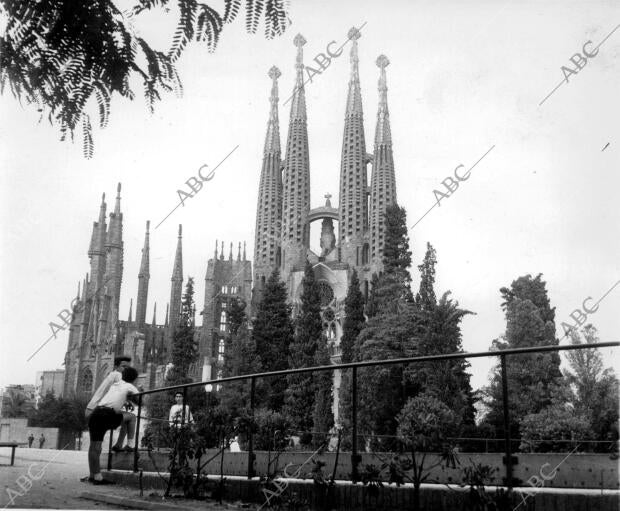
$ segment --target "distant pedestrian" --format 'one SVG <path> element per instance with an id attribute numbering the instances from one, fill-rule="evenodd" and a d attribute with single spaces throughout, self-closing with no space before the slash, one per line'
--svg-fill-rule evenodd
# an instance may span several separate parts
<path id="1" fill-rule="evenodd" d="M 41 433 L 41 435 L 39 439 L 39 448 L 42 449 L 44 445 L 46 439 L 43 433 Z"/>
<path id="2" fill-rule="evenodd" d="M 28 442 L 29 448 L 31 448 L 35 437 L 34 436 L 31 431 L 28 437 Z"/>

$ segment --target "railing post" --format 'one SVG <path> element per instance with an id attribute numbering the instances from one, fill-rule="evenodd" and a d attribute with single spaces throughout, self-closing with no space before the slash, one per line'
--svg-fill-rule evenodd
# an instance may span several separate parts
<path id="1" fill-rule="evenodd" d="M 507 379 L 506 354 L 500 355 L 501 361 L 502 388 L 503 402 L 503 414 L 504 430 L 506 477 L 506 485 L 511 489 L 513 485 L 513 475 L 511 443 L 511 438 L 510 423 L 508 401 L 508 388 Z"/>
<path id="2" fill-rule="evenodd" d="M 136 422 L 136 429 L 134 437 L 134 443 L 135 441 L 134 449 L 133 472 L 138 472 L 138 461 L 139 453 L 138 455 L 139 443 L 139 439 L 141 419 L 142 409 L 142 404 L 143 396 L 141 393 L 138 397 L 138 410 Z"/>
<path id="3" fill-rule="evenodd" d="M 107 470 L 110 471 L 112 467 L 112 454 L 113 436 L 114 430 L 110 428 L 109 433 L 109 440 L 108 453 L 107 466 Z"/>
<path id="4" fill-rule="evenodd" d="M 351 466 L 352 481 L 355 483 L 359 481 L 358 465 L 359 461 L 358 446 L 357 415 L 357 367 L 353 365 L 352 370 L 351 395 L 352 404 L 351 408 L 352 418 L 352 443 Z"/>
<path id="5" fill-rule="evenodd" d="M 183 427 L 185 423 L 185 418 L 186 412 L 185 414 L 186 409 L 187 395 L 187 387 L 183 387 L 183 401 L 182 410 L 181 423 L 181 427 Z"/>
<path id="6" fill-rule="evenodd" d="M 254 418 L 255 397 L 256 377 L 251 377 L 250 402 L 250 415 L 251 419 L 249 431 L 248 446 L 248 467 L 247 469 L 248 479 L 252 479 L 255 475 L 254 470 L 254 451 L 253 440 Z"/>

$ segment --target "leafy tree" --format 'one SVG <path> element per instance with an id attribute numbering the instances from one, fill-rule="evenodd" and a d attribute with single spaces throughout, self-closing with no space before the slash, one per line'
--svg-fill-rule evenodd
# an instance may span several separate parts
<path id="1" fill-rule="evenodd" d="M 545 283 L 540 274 L 534 278 L 528 274 L 513 281 L 510 288 L 502 288 L 500 292 L 504 300 L 502 304 L 507 324 L 504 338 L 493 341 L 494 348 L 500 350 L 533 346 L 546 346 L 558 344 L 555 334 L 555 309 L 550 306 Z M 527 415 L 538 413 L 553 402 L 553 397 L 561 383 L 560 360 L 557 352 L 509 356 L 507 360 L 508 393 L 511 422 L 511 434 L 513 438 L 519 438 L 519 421 Z M 490 385 L 484 389 L 485 403 L 489 410 L 485 419 L 495 430 L 498 437 L 503 435 L 503 405 L 500 367 L 496 367 L 493 373 Z"/>
<path id="2" fill-rule="evenodd" d="M 405 368 L 404 377 L 407 387 L 407 396 L 414 396 L 424 391 L 430 393 L 456 413 L 464 424 L 473 425 L 475 413 L 474 404 L 474 395 L 470 382 L 470 375 L 467 371 L 470 365 L 464 358 L 451 360 L 427 362 L 411 364 Z M 448 298 L 450 292 L 445 292 L 437 303 L 433 304 L 430 300 L 417 315 L 417 328 L 413 334 L 413 339 L 408 343 L 412 351 L 407 351 L 405 356 L 428 356 L 463 352 L 460 325 L 461 319 L 472 312 L 459 308 L 458 302 Z M 430 292 L 434 297 L 434 292 L 431 287 Z"/>
<path id="3" fill-rule="evenodd" d="M 409 398 L 396 420 L 398 424 L 397 434 L 400 441 L 404 444 L 411 454 L 411 467 L 412 473 L 411 480 L 414 486 L 414 510 L 420 510 L 420 485 L 427 481 L 432 470 L 438 466 L 450 464 L 454 467 L 455 461 L 449 440 L 458 431 L 459 417 L 444 404 L 430 394 L 424 393 L 414 398 Z M 431 465 L 427 465 L 427 454 L 431 452 L 441 452 L 440 458 Z"/>
<path id="4" fill-rule="evenodd" d="M 29 424 L 34 427 L 54 427 L 57 417 L 59 413 L 59 401 L 51 390 L 42 398 L 38 405 L 38 407 L 30 419 Z"/>
<path id="5" fill-rule="evenodd" d="M 295 320 L 295 333 L 293 341 L 289 347 L 289 368 L 311 367 L 315 365 L 315 357 L 319 345 L 323 339 L 320 297 L 319 287 L 314 275 L 313 267 L 307 260 L 306 263 L 302 283 L 301 302 L 298 314 Z M 313 374 L 309 373 L 288 374 L 285 402 L 283 412 L 291 421 L 293 425 L 301 433 L 301 440 L 303 444 L 308 444 L 310 438 L 309 433 L 312 429 L 313 423 L 313 412 L 316 388 Z"/>
<path id="6" fill-rule="evenodd" d="M 565 371 L 565 378 L 574 391 L 573 403 L 576 413 L 588 417 L 595 440 L 617 440 L 618 436 L 617 424 L 618 420 L 618 380 L 611 368 L 604 369 L 602 354 L 598 349 L 567 350 L 566 355 L 569 366 Z M 583 338 L 588 345 L 600 342 L 596 328 L 590 324 L 583 328 Z M 577 331 L 573 330 L 571 334 L 572 344 L 583 344 Z"/>
<path id="7" fill-rule="evenodd" d="M 71 438 L 81 434 L 87 427 L 87 421 L 84 414 L 88 400 L 78 397 L 62 398 L 56 398 L 53 392 L 48 392 L 44 398 L 39 402 L 39 405 L 29 420 L 29 425 L 33 427 L 47 427 L 58 428 L 62 430 L 71 432 Z"/>
<path id="8" fill-rule="evenodd" d="M 12 392 L 5 400 L 3 404 L 3 415 L 9 418 L 14 418 L 27 417 L 33 406 L 28 401 L 25 396 L 17 392 Z"/>
<path id="9" fill-rule="evenodd" d="M 253 324 L 252 338 L 256 346 L 256 351 L 262 362 L 262 369 L 266 372 L 288 369 L 288 362 L 289 347 L 295 337 L 290 308 L 286 301 L 287 295 L 286 286 L 281 282 L 279 270 L 275 269 L 267 280 L 262 298 L 257 305 L 256 317 Z M 285 378 L 277 378 L 264 383 L 270 386 L 269 394 L 258 401 L 265 404 L 269 408 L 277 412 L 283 407 L 286 382 Z"/>
<path id="10" fill-rule="evenodd" d="M 84 2 L 65 0 L 46 0 L 38 2 L 27 0 L 4 0 L 0 5 L 0 14 L 7 19 L 6 30 L 0 40 L 0 92 L 8 82 L 14 97 L 36 106 L 39 112 L 60 128 L 61 140 L 79 130 L 83 136 L 85 157 L 91 157 L 93 152 L 92 127 L 88 112 L 91 103 L 98 110 L 100 128 L 107 126 L 112 96 L 116 94 L 133 101 L 135 95 L 130 83 L 136 79 L 143 87 L 143 93 L 151 110 L 163 92 L 173 91 L 180 95 L 183 88 L 174 64 L 190 41 L 204 41 L 209 52 L 215 51 L 224 25 L 233 21 L 241 10 L 242 0 L 225 0 L 223 15 L 208 5 L 196 0 L 178 0 L 178 21 L 169 50 L 164 52 L 153 49 L 147 41 L 137 35 L 136 25 L 141 21 L 143 11 L 163 8 L 168 13 L 170 0 L 140 0 L 128 11 L 123 12 L 114 0 L 96 0 Z M 284 0 L 262 1 L 246 1 L 246 30 L 254 34 L 262 20 L 265 24 L 265 37 L 271 38 L 284 32 L 290 22 Z"/>
<path id="11" fill-rule="evenodd" d="M 356 269 L 354 269 L 350 281 L 347 295 L 345 301 L 345 318 L 343 324 L 343 332 L 340 342 L 342 363 L 348 363 L 353 361 L 355 341 L 363 327 L 365 321 L 364 314 L 364 299 L 360 288 L 360 284 Z"/>

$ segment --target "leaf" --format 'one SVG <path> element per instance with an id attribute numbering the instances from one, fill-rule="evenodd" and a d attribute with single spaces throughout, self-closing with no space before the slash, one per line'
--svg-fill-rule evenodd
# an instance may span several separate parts
<path id="1" fill-rule="evenodd" d="M 83 122 L 82 124 L 83 128 L 83 153 L 85 158 L 88 159 L 92 158 L 93 154 L 93 149 L 92 128 L 90 123 L 90 119 L 88 115 L 84 113 L 82 116 Z"/>
<path id="2" fill-rule="evenodd" d="M 173 37 L 173 43 L 168 53 L 168 55 L 173 62 L 177 60 L 188 43 L 194 37 L 195 19 L 197 8 L 197 4 L 195 0 L 178 0 L 178 4 L 180 12 L 180 16 L 175 33 Z"/>

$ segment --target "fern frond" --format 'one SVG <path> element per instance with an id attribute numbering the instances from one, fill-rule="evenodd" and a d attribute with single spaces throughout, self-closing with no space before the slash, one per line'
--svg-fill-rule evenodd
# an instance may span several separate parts
<path id="1" fill-rule="evenodd" d="M 287 15 L 288 10 L 281 0 L 266 0 L 265 25 L 265 36 L 267 39 L 271 39 L 284 33 L 290 24 L 290 21 Z"/>
<path id="2" fill-rule="evenodd" d="M 211 52 L 215 50 L 223 27 L 223 21 L 218 12 L 207 5 L 202 3 L 198 5 L 197 11 L 198 13 L 196 25 L 196 37 L 197 41 L 206 41 L 208 49 Z"/>
<path id="3" fill-rule="evenodd" d="M 197 8 L 197 4 L 196 0 L 178 0 L 180 15 L 176 30 L 173 39 L 172 47 L 169 51 L 168 55 L 173 62 L 177 60 L 181 53 L 188 43 L 194 37 L 195 17 Z"/>
<path id="4" fill-rule="evenodd" d="M 246 29 L 248 33 L 254 34 L 258 27 L 260 21 L 264 6 L 264 0 L 246 0 Z"/>
<path id="5" fill-rule="evenodd" d="M 243 0 L 225 0 L 225 10 L 223 18 L 224 23 L 230 23 L 235 20 L 240 10 L 241 5 Z"/>
<path id="6" fill-rule="evenodd" d="M 93 149 L 92 128 L 90 122 L 90 118 L 85 112 L 82 116 L 83 146 L 83 153 L 85 158 L 88 159 L 92 158 L 93 154 Z"/>
<path id="7" fill-rule="evenodd" d="M 98 105 L 99 111 L 99 125 L 102 129 L 106 127 L 108 122 L 110 110 L 110 96 L 109 92 L 105 86 L 101 84 L 97 84 L 95 91 L 96 100 Z"/>

